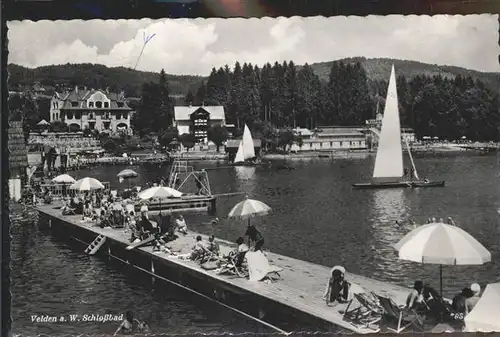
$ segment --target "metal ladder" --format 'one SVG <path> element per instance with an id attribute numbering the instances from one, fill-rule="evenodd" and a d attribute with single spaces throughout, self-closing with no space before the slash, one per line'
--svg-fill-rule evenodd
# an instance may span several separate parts
<path id="1" fill-rule="evenodd" d="M 106 241 L 106 237 L 103 235 L 101 234 L 96 237 L 96 239 L 85 249 L 85 253 L 89 255 L 94 255 L 102 246 L 105 242 Z"/>
<path id="2" fill-rule="evenodd" d="M 173 164 L 169 175 L 168 186 L 169 187 L 175 189 L 176 189 L 176 182 L 178 177 L 178 173 L 183 172 L 181 173 L 185 173 L 189 172 L 190 168 L 187 161 L 183 160 L 175 160 Z"/>

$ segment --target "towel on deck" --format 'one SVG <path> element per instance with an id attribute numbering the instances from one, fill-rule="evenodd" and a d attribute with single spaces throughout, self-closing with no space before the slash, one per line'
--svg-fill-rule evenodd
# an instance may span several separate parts
<path id="1" fill-rule="evenodd" d="M 247 252 L 245 256 L 247 262 L 249 274 L 249 281 L 260 281 L 264 279 L 269 273 L 278 272 L 282 271 L 283 269 L 275 266 L 271 266 L 268 261 L 264 254 L 260 251 L 254 252 Z"/>

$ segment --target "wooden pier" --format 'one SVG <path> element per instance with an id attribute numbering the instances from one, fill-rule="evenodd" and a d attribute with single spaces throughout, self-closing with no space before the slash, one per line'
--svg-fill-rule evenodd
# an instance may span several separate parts
<path id="1" fill-rule="evenodd" d="M 37 206 L 40 227 L 50 227 L 53 233 L 67 237 L 88 246 L 100 235 L 105 237 L 104 243 L 96 255 L 107 255 L 155 277 L 177 285 L 262 323 L 281 333 L 287 333 L 285 329 L 297 331 L 308 331 L 341 332 L 350 331 L 361 334 L 377 332 L 372 328 L 356 326 L 343 319 L 342 311 L 346 309 L 347 304 L 338 304 L 328 307 L 323 299 L 325 287 L 330 275 L 331 268 L 268 252 L 267 257 L 271 265 L 283 268 L 280 279 L 271 283 L 263 282 L 252 282 L 244 278 L 238 278 L 225 275 L 217 275 L 215 271 L 204 270 L 196 262 L 180 259 L 162 252 L 154 252 L 151 246 L 128 251 L 125 249 L 129 244 L 130 233 L 125 233 L 123 229 L 100 228 L 91 223 L 82 223 L 82 215 L 63 216 L 60 209 L 55 205 Z M 352 285 L 353 290 L 360 287 L 366 291 L 372 291 L 380 295 L 390 297 L 399 305 L 404 304 L 409 289 L 388 283 L 353 274 L 347 273 L 346 278 Z M 195 236 L 200 234 L 191 231 L 187 236 L 183 236 L 168 244 L 173 251 L 188 253 L 193 245 Z M 237 246 L 233 243 L 222 240 L 215 240 L 219 243 L 221 251 L 225 254 Z M 382 324 L 380 332 L 388 331 Z"/>

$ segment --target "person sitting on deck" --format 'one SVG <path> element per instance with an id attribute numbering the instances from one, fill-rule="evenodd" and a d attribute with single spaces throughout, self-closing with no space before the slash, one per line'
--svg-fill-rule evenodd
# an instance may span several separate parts
<path id="1" fill-rule="evenodd" d="M 465 314 L 467 310 L 466 305 L 466 300 L 474 295 L 472 291 L 469 287 L 464 287 L 461 292 L 453 297 L 452 304 L 452 306 L 453 310 L 459 313 L 463 313 Z"/>
<path id="2" fill-rule="evenodd" d="M 188 233 L 188 230 L 186 222 L 182 215 L 183 214 L 178 214 L 178 215 L 175 221 L 175 224 L 177 231 L 185 235 L 189 234 Z"/>
<path id="3" fill-rule="evenodd" d="M 264 238 L 262 234 L 253 225 L 249 224 L 245 233 L 245 236 L 248 236 L 248 245 L 249 247 L 251 242 L 254 242 L 254 251 L 262 251 L 262 247 L 264 244 Z"/>
<path id="4" fill-rule="evenodd" d="M 481 288 L 479 284 L 475 283 L 470 286 L 471 293 L 472 291 L 472 296 L 466 299 L 465 302 L 466 314 L 468 314 L 475 306 L 478 302 L 480 298 L 480 296 Z"/>
<path id="5" fill-rule="evenodd" d="M 205 252 L 206 247 L 203 244 L 202 238 L 199 234 L 196 238 L 196 240 L 195 244 L 192 248 L 192 250 L 189 254 L 179 255 L 179 258 L 184 259 L 188 258 L 189 259 L 194 261 L 200 259 L 203 255 Z"/>
<path id="6" fill-rule="evenodd" d="M 208 249 L 215 254 L 218 255 L 220 251 L 220 247 L 219 247 L 218 243 L 215 242 L 215 237 L 213 234 L 211 237 L 210 235 Z"/>
<path id="7" fill-rule="evenodd" d="M 240 268 L 243 264 L 245 257 L 246 253 L 250 250 L 248 246 L 244 243 L 244 238 L 240 237 L 235 241 L 238 246 L 236 251 L 236 255 L 235 264 L 237 268 Z"/>
<path id="8" fill-rule="evenodd" d="M 336 301 L 340 303 L 346 302 L 348 300 L 350 284 L 349 282 L 345 281 L 345 268 L 341 266 L 336 266 L 332 268 L 331 273 L 323 298 L 329 306 Z"/>
<path id="9" fill-rule="evenodd" d="M 419 311 L 425 306 L 423 294 L 424 289 L 424 285 L 422 281 L 418 280 L 414 282 L 414 284 L 413 288 L 411 291 L 408 295 L 406 301 L 406 306 L 404 306 L 408 309 L 413 309 Z"/>

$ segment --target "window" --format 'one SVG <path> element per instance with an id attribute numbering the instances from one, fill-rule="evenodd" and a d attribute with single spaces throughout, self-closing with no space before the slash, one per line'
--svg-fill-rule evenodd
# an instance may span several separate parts
<path id="1" fill-rule="evenodd" d="M 120 107 L 124 107 L 124 103 L 122 102 L 117 102 L 117 106 Z"/>
<path id="2" fill-rule="evenodd" d="M 72 112 L 68 112 L 67 114 L 67 118 L 70 119 L 74 118 L 73 117 L 73 113 Z"/>
<path id="3" fill-rule="evenodd" d="M 97 108 L 102 108 L 102 102 L 98 101 L 99 102 L 95 102 Z"/>
<path id="4" fill-rule="evenodd" d="M 76 119 L 80 119 L 81 117 L 81 112 L 77 112 L 76 111 L 75 116 Z"/>
<path id="5" fill-rule="evenodd" d="M 89 102 L 89 107 L 92 108 L 94 107 L 94 102 Z"/>
<path id="6" fill-rule="evenodd" d="M 341 140 L 340 142 L 340 146 L 342 147 L 343 146 L 343 142 Z"/>
<path id="7" fill-rule="evenodd" d="M 71 102 L 71 106 L 74 107 L 78 107 L 78 102 Z"/>
<path id="8" fill-rule="evenodd" d="M 104 106 L 105 108 L 109 108 L 109 102 L 104 102 Z"/>

